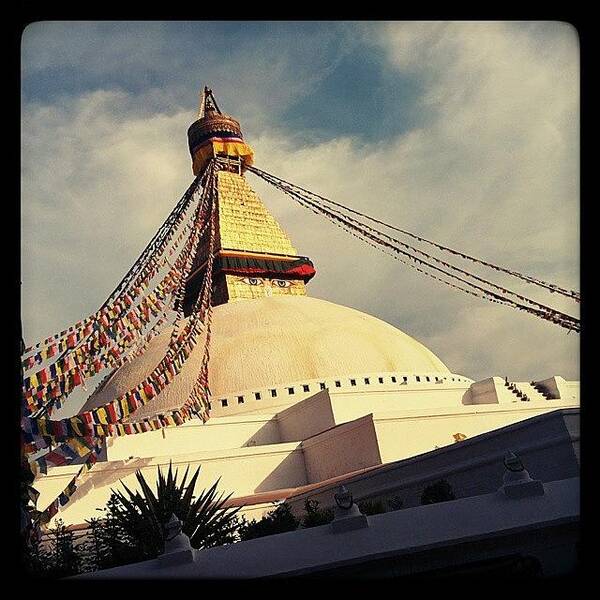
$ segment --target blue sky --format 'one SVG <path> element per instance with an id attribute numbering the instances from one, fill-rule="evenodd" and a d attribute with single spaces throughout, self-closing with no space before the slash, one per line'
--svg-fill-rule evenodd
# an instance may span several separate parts
<path id="1" fill-rule="evenodd" d="M 79 95 L 99 89 L 120 89 L 134 96 L 145 95 L 150 88 L 162 88 L 164 94 L 155 99 L 147 109 L 171 112 L 189 106 L 190 100 L 197 93 L 198 79 L 210 79 L 219 84 L 218 95 L 224 105 L 236 107 L 240 101 L 237 75 L 242 69 L 251 82 L 253 70 L 262 77 L 260 70 L 276 63 L 278 72 L 284 76 L 280 90 L 276 77 L 271 82 L 273 96 L 266 93 L 262 99 L 268 124 L 285 127 L 290 135 L 321 140 L 350 134 L 369 141 L 388 138 L 403 132 L 423 121 L 423 114 L 416 108 L 416 99 L 421 94 L 419 77 L 410 73 L 390 78 L 383 48 L 357 39 L 355 26 L 345 23 L 228 22 L 212 23 L 141 23 L 104 24 L 40 23 L 31 26 L 23 47 L 24 71 L 23 93 L 25 99 L 57 103 L 65 95 Z M 299 73 L 302 77 L 287 97 L 288 80 Z M 235 64 L 233 72 L 227 73 L 229 61 Z M 350 99 L 353 111 L 347 111 Z M 260 53 L 259 65 L 254 59 Z M 244 112 L 243 104 L 236 113 Z"/>
<path id="2" fill-rule="evenodd" d="M 206 83 L 212 87 L 223 110 L 239 118 L 248 141 L 255 147 L 257 166 L 374 215 L 467 252 L 568 287 L 579 288 L 579 52 L 577 34 L 570 25 L 554 22 L 307 22 L 39 22 L 25 29 L 22 44 L 22 274 L 23 323 L 26 342 L 34 342 L 94 311 L 128 268 L 192 179 L 185 133 L 197 110 L 198 92 Z M 465 296 L 421 276 L 296 207 L 249 174 L 249 180 L 291 236 L 299 251 L 314 259 L 319 273 L 309 287 L 312 295 L 354 307 L 384 319 L 426 344 L 453 370 L 477 379 L 493 375 L 532 379 L 556 374 L 578 378 L 578 337 L 530 316 Z M 534 294 L 530 287 L 513 284 L 515 290 Z M 554 304 L 573 312 L 571 305 Z"/>

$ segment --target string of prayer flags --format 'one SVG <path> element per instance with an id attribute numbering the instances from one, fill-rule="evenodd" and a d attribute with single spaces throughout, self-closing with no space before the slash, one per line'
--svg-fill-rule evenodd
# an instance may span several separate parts
<path id="1" fill-rule="evenodd" d="M 159 258 L 164 254 L 176 231 L 180 229 L 181 225 L 188 216 L 189 210 L 196 200 L 198 192 L 206 179 L 208 173 L 204 173 L 196 178 L 171 213 L 155 237 L 155 243 L 151 245 L 151 250 L 147 249 L 135 263 L 119 285 L 100 310 L 65 330 L 48 337 L 43 341 L 26 348 L 23 354 L 27 355 L 34 351 L 64 338 L 83 329 L 86 336 L 91 333 L 90 325 L 98 321 L 99 317 L 105 317 L 108 310 L 115 310 L 114 305 L 118 304 L 117 311 L 121 308 L 119 302 L 124 299 L 126 303 L 131 301 L 130 293 L 132 289 L 140 291 L 158 271 L 162 262 Z M 174 252 L 183 238 L 187 240 L 189 236 L 184 238 L 184 228 L 170 249 Z"/>
<path id="2" fill-rule="evenodd" d="M 37 426 L 42 435 L 58 441 L 74 435 L 81 435 L 82 429 L 87 433 L 92 432 L 97 435 L 113 435 L 113 427 L 106 430 L 102 426 L 115 425 L 122 417 L 123 413 L 121 409 L 125 400 L 130 413 L 137 409 L 140 405 L 144 405 L 157 395 L 157 390 L 161 391 L 181 370 L 186 361 L 191 354 L 191 350 L 196 342 L 193 336 L 199 332 L 198 324 L 202 324 L 202 316 L 206 317 L 206 312 L 210 305 L 207 301 L 210 296 L 212 273 L 208 270 L 204 288 L 199 296 L 202 300 L 198 316 L 195 323 L 195 328 L 185 328 L 181 338 L 186 340 L 176 354 L 167 354 L 153 373 L 133 390 L 119 398 L 105 405 L 67 419 L 55 421 L 42 417 L 37 420 Z M 79 375 L 75 373 L 73 379 L 77 384 Z M 211 241 L 214 245 L 214 227 Z"/>
<path id="3" fill-rule="evenodd" d="M 39 521 L 42 526 L 46 526 L 50 521 L 59 511 L 59 506 L 65 506 L 70 498 L 78 488 L 80 484 L 84 481 L 92 466 L 97 462 L 98 456 L 104 445 L 104 440 L 98 438 L 95 443 L 86 461 L 79 470 L 77 474 L 71 480 L 59 495 L 39 516 Z"/>
<path id="4" fill-rule="evenodd" d="M 23 379 L 23 413 L 37 411 L 22 419 L 23 446 L 31 458 L 32 469 L 37 473 L 46 473 L 49 467 L 58 467 L 86 459 L 77 474 L 39 516 L 41 524 L 46 526 L 62 507 L 66 506 L 97 460 L 109 436 L 134 435 L 180 425 L 197 416 L 204 421 L 208 418 L 206 374 L 210 336 L 212 277 L 216 232 L 215 220 L 217 200 L 216 171 L 212 162 L 204 173 L 197 177 L 155 238 L 100 310 L 61 333 L 27 349 L 23 356 L 23 368 L 29 371 Z M 201 289 L 189 320 L 183 322 L 178 317 L 175 338 L 152 373 L 132 389 L 104 405 L 65 419 L 50 419 L 50 411 L 76 388 L 85 385 L 85 380 L 108 368 L 116 368 L 142 352 L 168 321 L 166 311 L 180 305 L 200 238 L 210 226 L 209 259 Z M 153 400 L 178 376 L 204 331 L 206 335 L 203 349 L 201 385 L 197 385 L 192 400 L 188 398 L 180 409 L 134 421 L 135 411 Z M 191 220 L 181 228 L 202 184 L 203 188 Z M 168 264 L 168 272 L 153 289 L 149 289 L 154 277 Z M 181 244 L 181 250 L 171 263 L 167 258 L 166 249 L 170 257 Z"/>

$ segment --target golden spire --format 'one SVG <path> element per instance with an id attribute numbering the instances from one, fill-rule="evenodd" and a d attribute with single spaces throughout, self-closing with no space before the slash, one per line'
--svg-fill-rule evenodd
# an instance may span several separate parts
<path id="1" fill-rule="evenodd" d="M 306 282 L 316 273 L 309 258 L 299 256 L 287 235 L 256 193 L 250 187 L 244 176 L 244 169 L 253 163 L 253 151 L 244 140 L 239 122 L 231 116 L 222 113 L 210 88 L 206 86 L 200 96 L 198 118 L 188 129 L 188 138 L 194 174 L 201 172 L 212 158 L 216 158 L 219 164 L 217 179 L 217 251 L 215 257 L 213 283 L 213 304 L 220 304 L 233 301 L 276 295 L 304 295 Z M 206 264 L 208 247 L 206 234 L 200 243 L 193 268 L 188 280 L 185 309 L 189 309 L 198 292 Z"/>

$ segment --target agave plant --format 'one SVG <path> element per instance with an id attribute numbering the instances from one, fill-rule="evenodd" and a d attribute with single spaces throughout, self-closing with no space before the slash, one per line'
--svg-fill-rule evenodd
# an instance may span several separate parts
<path id="1" fill-rule="evenodd" d="M 153 491 L 139 469 L 135 474 L 141 490 L 132 491 L 122 482 L 125 493 L 117 490 L 113 490 L 111 513 L 112 523 L 117 525 L 148 557 L 159 555 L 164 549 L 165 532 L 164 527 L 173 513 L 182 523 L 182 532 L 189 537 L 193 548 L 204 548 L 236 541 L 239 522 L 237 514 L 240 508 L 228 508 L 224 505 L 231 496 L 217 493 L 218 480 L 207 490 L 203 490 L 198 497 L 194 497 L 194 488 L 200 472 L 199 466 L 187 484 L 189 466 L 185 472 L 182 481 L 178 483 L 178 470 L 174 472 L 170 462 L 167 476 L 158 468 L 156 492 Z"/>

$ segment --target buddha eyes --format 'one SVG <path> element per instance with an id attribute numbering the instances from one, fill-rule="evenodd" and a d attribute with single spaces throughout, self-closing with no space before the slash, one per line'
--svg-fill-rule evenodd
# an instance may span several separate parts
<path id="1" fill-rule="evenodd" d="M 250 277 L 245 277 L 241 280 L 245 283 L 252 286 L 257 286 L 262 285 L 266 281 L 270 281 L 271 285 L 275 287 L 283 288 L 287 288 L 291 286 L 291 282 L 287 280 L 278 279 L 268 280 L 264 280 L 260 278 Z"/>
<path id="2" fill-rule="evenodd" d="M 261 279 L 252 277 L 245 277 L 244 279 L 243 277 L 243 282 L 249 285 L 256 286 L 261 285 L 262 281 Z"/>

